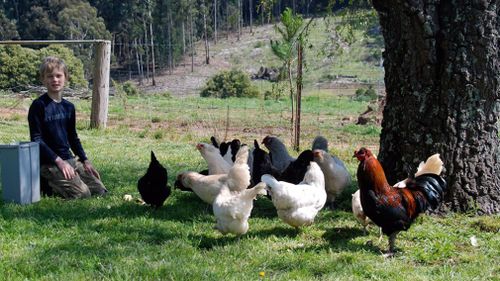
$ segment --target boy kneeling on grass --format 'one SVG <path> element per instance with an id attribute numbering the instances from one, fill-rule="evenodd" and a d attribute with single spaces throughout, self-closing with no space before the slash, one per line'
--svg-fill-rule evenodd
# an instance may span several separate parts
<path id="1" fill-rule="evenodd" d="M 31 141 L 39 143 L 40 151 L 40 175 L 46 179 L 54 194 L 67 199 L 86 198 L 92 195 L 104 195 L 107 191 L 100 179 L 100 175 L 88 159 L 76 132 L 76 125 L 75 106 L 67 100 L 62 98 L 63 89 L 66 81 L 69 77 L 67 67 L 62 59 L 54 57 L 46 57 L 41 64 L 39 74 L 43 85 L 47 88 L 47 92 L 34 100 L 29 109 L 28 118 Z"/>

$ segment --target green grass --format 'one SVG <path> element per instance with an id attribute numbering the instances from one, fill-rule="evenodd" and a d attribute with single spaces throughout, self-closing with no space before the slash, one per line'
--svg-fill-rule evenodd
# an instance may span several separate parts
<path id="1" fill-rule="evenodd" d="M 110 98 L 108 129 L 89 130 L 90 100 L 73 100 L 77 106 L 79 134 L 88 155 L 100 172 L 111 194 L 107 197 L 73 201 L 44 197 L 39 203 L 23 206 L 0 201 L 0 280 L 390 280 L 499 280 L 500 220 L 498 216 L 484 217 L 450 214 L 444 217 L 421 216 L 409 230 L 399 235 L 396 246 L 401 250 L 394 259 L 384 259 L 379 252 L 387 247 L 387 237 L 379 242 L 377 228 L 371 227 L 366 237 L 350 212 L 350 193 L 356 189 L 356 182 L 341 196 L 337 211 L 322 210 L 313 225 L 298 232 L 278 219 L 272 204 L 265 197 L 257 200 L 249 222 L 250 230 L 244 237 L 224 236 L 212 229 L 215 221 L 211 208 L 192 194 L 174 190 L 164 206 L 158 210 L 123 200 L 123 195 L 128 194 L 138 197 L 136 186 L 138 178 L 143 175 L 149 162 L 149 151 L 154 150 L 158 160 L 168 168 L 170 185 L 179 171 L 205 169 L 205 163 L 193 145 L 199 141 L 206 141 L 215 133 L 220 138 L 241 138 L 246 144 L 270 134 L 279 135 L 289 146 L 288 119 L 288 103 L 250 99 L 234 99 L 222 100 L 193 98 L 181 99 L 156 96 L 128 98 L 126 111 L 121 101 Z M 354 178 L 357 163 L 351 156 L 353 150 L 362 145 L 377 148 L 380 126 L 354 126 L 355 117 L 366 109 L 367 103 L 352 101 L 348 95 L 324 91 L 307 93 L 304 98 L 302 149 L 307 148 L 315 135 L 321 133 L 329 139 L 332 152 L 344 160 Z M 11 111 L 0 110 L 0 144 L 29 139 L 26 111 L 32 99 L 0 98 L 0 107 Z M 478 247 L 471 246 L 470 236 L 476 236 Z M 341 121 L 348 116 L 351 121 Z"/>

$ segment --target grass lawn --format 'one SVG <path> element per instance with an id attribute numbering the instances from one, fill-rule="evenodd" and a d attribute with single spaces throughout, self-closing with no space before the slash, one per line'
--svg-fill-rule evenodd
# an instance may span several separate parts
<path id="1" fill-rule="evenodd" d="M 389 259 L 382 258 L 379 250 L 387 248 L 387 238 L 378 239 L 378 230 L 372 226 L 366 236 L 350 211 L 350 195 L 356 188 L 356 182 L 340 197 L 336 211 L 322 210 L 313 225 L 298 232 L 278 219 L 272 203 L 264 197 L 256 201 L 249 223 L 250 231 L 240 238 L 230 235 L 224 236 L 213 229 L 215 221 L 211 208 L 193 194 L 174 190 L 164 206 L 158 210 L 123 200 L 125 193 L 137 197 L 136 181 L 146 172 L 151 149 L 169 172 L 169 182 L 172 186 L 176 175 L 180 171 L 205 169 L 205 163 L 193 146 L 200 141 L 208 142 L 211 134 L 223 139 L 239 138 L 249 144 L 270 134 L 277 135 L 290 146 L 289 119 L 289 104 L 285 101 L 276 102 L 256 99 L 233 99 L 223 100 L 192 98 L 179 99 L 157 95 L 122 99 L 110 98 L 108 128 L 101 130 L 89 130 L 90 100 L 72 100 L 77 106 L 79 135 L 87 152 L 110 191 L 109 197 L 68 201 L 44 196 L 39 203 L 23 206 L 0 201 L 0 280 L 500 280 L 500 216 L 478 217 L 465 214 L 450 214 L 444 217 L 422 215 L 408 231 L 399 235 L 396 244 L 400 250 L 396 257 Z M 356 117 L 367 108 L 367 103 L 352 101 L 349 96 L 331 90 L 309 93 L 303 98 L 302 149 L 308 148 L 315 135 L 322 134 L 330 141 L 331 151 L 342 159 L 355 179 L 356 161 L 351 157 L 354 149 L 365 146 L 378 150 L 379 125 L 355 126 Z M 1 97 L 0 102 L 0 143 L 28 140 L 27 110 L 32 99 Z M 471 245 L 471 237 L 477 238 L 477 246 Z"/>

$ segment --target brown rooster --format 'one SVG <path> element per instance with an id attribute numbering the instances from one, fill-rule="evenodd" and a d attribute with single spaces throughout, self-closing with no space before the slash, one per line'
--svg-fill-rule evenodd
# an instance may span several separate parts
<path id="1" fill-rule="evenodd" d="M 377 159 L 369 149 L 363 148 L 355 152 L 354 156 L 360 161 L 357 172 L 357 177 L 360 191 L 361 205 L 366 215 L 377 225 L 382 228 L 382 232 L 389 236 L 389 250 L 385 256 L 390 256 L 394 255 L 395 249 L 395 240 L 398 233 L 403 230 L 407 230 L 420 213 L 424 212 L 428 209 L 435 209 L 439 204 L 443 198 L 443 194 L 447 187 L 447 183 L 439 174 L 442 169 L 442 162 L 439 158 L 439 155 L 432 155 L 426 162 L 427 167 L 435 166 L 435 169 L 429 169 L 413 178 L 405 180 L 405 188 L 395 187 L 388 184 L 383 168 Z M 427 162 L 432 162 L 438 164 L 432 164 Z"/>

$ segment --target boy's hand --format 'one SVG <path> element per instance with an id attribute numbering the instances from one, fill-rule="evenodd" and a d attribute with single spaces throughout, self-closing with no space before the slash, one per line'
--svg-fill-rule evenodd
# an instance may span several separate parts
<path id="1" fill-rule="evenodd" d="M 73 167 L 67 162 L 62 159 L 63 158 L 57 157 L 55 161 L 56 164 L 59 169 L 63 174 L 65 179 L 68 180 L 73 179 L 75 176 L 75 171 Z"/>
<path id="2" fill-rule="evenodd" d="M 84 168 L 86 171 L 88 173 L 94 176 L 99 179 L 100 179 L 100 175 L 96 169 L 94 168 L 89 160 L 85 160 L 83 163 Z"/>

